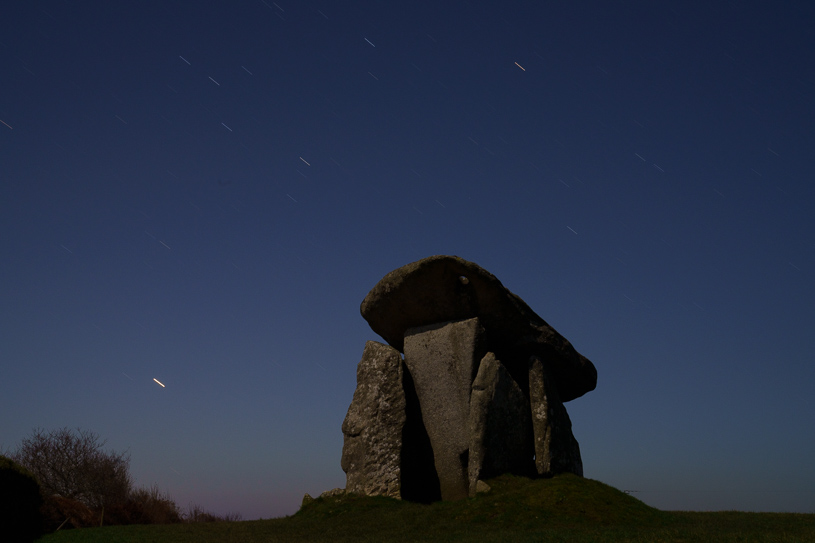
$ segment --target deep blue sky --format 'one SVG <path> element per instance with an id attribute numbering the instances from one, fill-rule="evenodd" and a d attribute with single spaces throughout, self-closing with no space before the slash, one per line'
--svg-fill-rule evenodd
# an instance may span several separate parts
<path id="1" fill-rule="evenodd" d="M 123 2 L 39 0 L 4 6 L 0 29 L 0 448 L 14 447 L 35 428 L 80 427 L 96 431 L 116 450 L 129 450 L 138 484 L 158 484 L 179 502 L 255 518 L 294 513 L 303 495 L 344 485 L 341 424 L 355 389 L 355 370 L 366 340 L 378 338 L 359 315 L 359 303 L 386 272 L 432 254 L 456 254 L 487 268 L 596 364 L 598 389 L 567 404 L 588 477 L 608 483 L 660 508 L 815 512 L 815 371 L 812 340 L 815 329 L 815 40 L 812 2 L 356 1 L 338 5 L 323 1 Z"/>

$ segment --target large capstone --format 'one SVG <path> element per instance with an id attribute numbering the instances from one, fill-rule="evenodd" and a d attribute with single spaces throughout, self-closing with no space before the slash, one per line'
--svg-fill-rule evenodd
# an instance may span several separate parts
<path id="1" fill-rule="evenodd" d="M 547 359 L 557 384 L 561 401 L 569 401 L 595 389 L 597 374 L 592 363 L 577 352 L 571 344 L 540 317 L 520 298 L 505 288 L 497 278 L 476 264 L 457 257 L 443 255 L 429 257 L 394 270 L 383 277 L 366 296 L 361 305 L 361 313 L 372 329 L 394 347 L 402 352 L 407 329 L 447 322 L 464 320 L 477 317 L 485 328 L 491 350 L 497 353 L 509 353 L 512 359 L 525 362 L 529 356 L 536 354 Z"/>
<path id="2" fill-rule="evenodd" d="M 402 356 L 395 348 L 373 341 L 368 341 L 357 369 L 357 387 L 343 424 L 344 443 L 341 465 L 347 476 L 346 491 L 368 495 L 380 495 L 400 498 L 401 482 L 402 438 L 406 420 L 406 403 L 403 382 Z"/>

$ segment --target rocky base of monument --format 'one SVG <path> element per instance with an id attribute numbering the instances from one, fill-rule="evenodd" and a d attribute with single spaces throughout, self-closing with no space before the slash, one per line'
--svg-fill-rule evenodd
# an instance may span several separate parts
<path id="1" fill-rule="evenodd" d="M 457 257 L 434 256 L 403 267 L 385 276 L 366 297 L 360 309 L 364 318 L 389 344 L 368 341 L 357 369 L 357 388 L 342 427 L 344 443 L 341 465 L 347 476 L 346 492 L 386 496 L 421 502 L 462 499 L 484 489 L 483 480 L 505 473 L 528 476 L 549 476 L 566 472 L 582 475 L 583 471 L 579 448 L 563 403 L 594 389 L 597 371 L 586 358 L 486 270 Z"/>

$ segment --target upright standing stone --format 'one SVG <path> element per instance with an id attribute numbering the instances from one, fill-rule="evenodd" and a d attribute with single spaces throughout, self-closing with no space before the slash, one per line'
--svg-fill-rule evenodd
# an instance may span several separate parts
<path id="1" fill-rule="evenodd" d="M 560 399 L 556 384 L 551 377 L 544 361 L 540 357 L 534 356 L 529 358 L 529 391 L 534 439 L 535 462 L 537 473 L 542 476 L 550 476 L 566 472 L 583 476 L 583 468 L 578 443 L 571 430 L 571 423 L 566 409 Z"/>
<path id="2" fill-rule="evenodd" d="M 406 418 L 406 404 L 403 383 L 402 357 L 395 348 L 373 341 L 368 341 L 357 369 L 357 387 L 343 424 L 344 443 L 341 465 L 347 476 L 346 491 L 368 495 L 380 495 L 400 498 L 401 478 L 402 439 Z"/>
<path id="3" fill-rule="evenodd" d="M 434 462 L 439 479 L 441 498 L 445 500 L 461 499 L 469 495 L 468 465 L 470 396 L 472 383 L 479 363 L 486 351 L 482 344 L 484 332 L 477 318 L 467 320 L 420 327 L 407 330 L 404 340 L 405 363 L 411 375 L 419 401 L 423 420 L 434 453 Z"/>
<path id="4" fill-rule="evenodd" d="M 469 472 L 469 492 L 471 497 L 476 495 L 478 479 L 490 478 L 505 473 L 528 476 L 534 472 L 533 460 L 531 419 L 529 402 L 518 383 L 513 379 L 506 367 L 490 352 L 481 360 L 477 375 L 472 386 L 469 427 L 470 435 Z"/>

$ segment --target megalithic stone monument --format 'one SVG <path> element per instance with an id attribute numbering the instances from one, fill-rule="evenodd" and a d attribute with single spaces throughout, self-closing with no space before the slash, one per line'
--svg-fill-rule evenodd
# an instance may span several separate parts
<path id="1" fill-rule="evenodd" d="M 505 288 L 496 277 L 474 263 L 452 256 L 432 256 L 394 270 L 377 283 L 361 303 L 362 316 L 389 345 L 368 341 L 357 371 L 357 388 L 343 425 L 344 443 L 341 465 L 347 476 L 346 492 L 388 496 L 422 502 L 458 499 L 474 495 L 482 480 L 505 473 L 530 476 L 550 476 L 565 472 L 584 474 L 579 450 L 564 404 L 596 388 L 596 368 L 517 296 Z"/>

